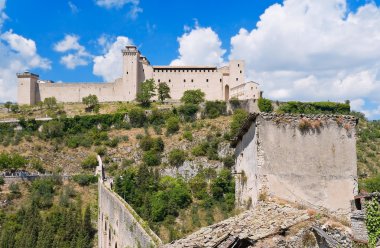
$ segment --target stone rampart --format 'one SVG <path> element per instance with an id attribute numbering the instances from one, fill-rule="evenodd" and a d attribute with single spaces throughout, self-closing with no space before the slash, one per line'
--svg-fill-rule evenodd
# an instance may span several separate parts
<path id="1" fill-rule="evenodd" d="M 99 166 L 97 169 L 97 174 L 101 175 L 98 184 L 98 202 L 99 206 L 98 221 L 98 248 L 111 248 L 142 247 L 146 248 L 159 246 L 162 242 L 158 236 L 151 230 L 146 222 L 133 210 L 131 206 L 127 203 L 110 188 L 111 183 L 104 180 L 100 158 L 98 158 Z"/>

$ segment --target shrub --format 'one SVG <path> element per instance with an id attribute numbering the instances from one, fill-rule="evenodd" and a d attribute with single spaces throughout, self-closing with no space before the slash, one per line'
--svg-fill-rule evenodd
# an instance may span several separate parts
<path id="1" fill-rule="evenodd" d="M 173 134 L 177 132 L 180 128 L 179 123 L 179 119 L 176 117 L 170 117 L 166 122 L 166 128 L 167 134 Z"/>
<path id="2" fill-rule="evenodd" d="M 82 99 L 83 104 L 87 105 L 86 110 L 87 111 L 92 111 L 98 113 L 100 107 L 98 99 L 96 95 L 90 95 L 92 94 L 88 95 L 90 96 L 84 97 Z"/>
<path id="3" fill-rule="evenodd" d="M 159 153 L 158 152 L 153 150 L 149 150 L 149 151 L 144 152 L 143 157 L 143 162 L 148 166 L 156 166 L 160 165 L 161 161 L 161 157 Z"/>
<path id="4" fill-rule="evenodd" d="M 5 181 L 3 177 L 0 177 L 0 186 L 4 185 L 5 183 Z"/>
<path id="5" fill-rule="evenodd" d="M 17 153 L 11 153 L 4 152 L 0 153 L 0 169 L 5 169 L 16 170 L 25 166 L 28 162 L 24 157 Z"/>
<path id="6" fill-rule="evenodd" d="M 147 151 L 151 149 L 153 145 L 153 141 L 151 137 L 152 136 L 145 135 L 147 136 L 144 136 L 141 140 L 140 138 L 139 144 L 140 148 L 144 151 Z"/>
<path id="7" fill-rule="evenodd" d="M 120 141 L 118 137 L 116 137 L 112 139 L 105 142 L 106 145 L 113 148 L 117 147 L 117 146 Z"/>
<path id="8" fill-rule="evenodd" d="M 189 90 L 185 91 L 181 99 L 181 103 L 182 102 L 186 104 L 194 104 L 198 105 L 199 103 L 204 102 L 205 97 L 205 93 L 203 92 L 199 89 L 195 90 Z"/>
<path id="9" fill-rule="evenodd" d="M 136 162 L 132 159 L 123 159 L 122 162 L 122 167 L 128 167 L 134 164 Z"/>
<path id="10" fill-rule="evenodd" d="M 238 109 L 234 112 L 230 126 L 230 137 L 232 137 L 236 136 L 242 125 L 247 118 L 249 113 L 242 109 Z"/>
<path id="11" fill-rule="evenodd" d="M 64 133 L 64 124 L 61 122 L 57 120 L 54 120 L 47 122 L 43 125 L 42 132 L 43 137 L 48 138 L 53 138 L 62 137 Z"/>
<path id="12" fill-rule="evenodd" d="M 234 108 L 239 108 L 240 106 L 240 100 L 238 98 L 234 97 L 230 99 L 229 102 L 232 106 Z"/>
<path id="13" fill-rule="evenodd" d="M 222 115 L 226 114 L 226 103 L 223 101 L 206 101 L 205 109 L 205 113 L 206 117 L 211 118 L 216 118 Z"/>
<path id="14" fill-rule="evenodd" d="M 169 163 L 173 166 L 179 166 L 183 164 L 186 159 L 187 155 L 188 154 L 184 151 L 180 149 L 173 149 L 173 150 L 169 152 L 169 156 L 168 157 Z"/>
<path id="15" fill-rule="evenodd" d="M 380 175 L 378 175 L 375 177 L 361 180 L 360 187 L 364 189 L 369 192 L 376 192 L 380 191 Z"/>
<path id="16" fill-rule="evenodd" d="M 32 168 L 40 173 L 45 173 L 45 170 L 43 166 L 41 161 L 37 159 L 34 159 L 30 161 L 30 164 Z"/>
<path id="17" fill-rule="evenodd" d="M 160 102 L 163 102 L 165 99 L 170 98 L 171 98 L 170 93 L 170 88 L 167 84 L 166 82 L 161 82 L 163 83 L 159 83 L 158 86 L 157 90 L 158 94 L 158 98 Z"/>
<path id="18" fill-rule="evenodd" d="M 235 165 L 235 160 L 234 156 L 228 155 L 230 156 L 227 156 L 223 159 L 223 163 L 225 167 L 230 168 L 234 165 Z"/>
<path id="19" fill-rule="evenodd" d="M 322 102 L 304 102 L 290 101 L 288 102 L 283 104 L 278 108 L 278 112 L 283 113 L 307 114 L 318 114 L 322 113 L 339 114 L 350 114 L 350 107 L 349 103 Z"/>
<path id="20" fill-rule="evenodd" d="M 192 148 L 192 154 L 195 156 L 205 156 L 207 153 L 208 146 L 209 147 L 207 142 L 202 142 L 204 143 L 201 143 Z"/>
<path id="21" fill-rule="evenodd" d="M 183 136 L 183 138 L 187 139 L 189 141 L 193 141 L 193 136 L 191 131 L 184 131 Z"/>
<path id="22" fill-rule="evenodd" d="M 195 120 L 196 114 L 197 113 L 199 109 L 198 105 L 189 103 L 183 105 L 178 108 L 178 111 L 184 119 L 186 121 L 191 121 Z"/>
<path id="23" fill-rule="evenodd" d="M 156 88 L 155 83 L 153 79 L 149 79 L 141 83 L 139 92 L 137 94 L 137 98 L 136 96 L 137 101 L 141 103 L 142 106 L 147 107 L 150 105 L 150 100 L 153 96 L 157 95 L 155 93 Z"/>
<path id="24" fill-rule="evenodd" d="M 95 148 L 95 153 L 96 153 L 101 156 L 102 156 L 106 155 L 107 151 L 107 150 L 104 146 L 100 146 Z"/>
<path id="25" fill-rule="evenodd" d="M 97 182 L 97 177 L 93 175 L 87 174 L 78 174 L 80 175 L 75 175 L 73 176 L 73 180 L 81 186 L 87 186 L 89 185 Z"/>
<path id="26" fill-rule="evenodd" d="M 40 179 L 32 182 L 31 191 L 32 198 L 37 204 L 40 208 L 45 209 L 51 207 L 53 203 L 54 191 L 55 182 L 53 180 L 49 179 Z"/>
<path id="27" fill-rule="evenodd" d="M 272 103 L 269 99 L 263 98 L 259 98 L 258 103 L 259 110 L 262 112 L 272 112 L 273 110 Z"/>
<path id="28" fill-rule="evenodd" d="M 95 168 L 98 164 L 98 162 L 96 156 L 92 154 L 92 155 L 87 156 L 82 162 L 81 165 L 83 169 L 91 169 Z"/>
<path id="29" fill-rule="evenodd" d="M 10 199 L 15 199 L 20 197 L 21 195 L 21 193 L 20 188 L 18 183 L 11 183 L 8 187 L 9 190 L 11 195 L 10 194 Z"/>
<path id="30" fill-rule="evenodd" d="M 138 107 L 133 107 L 128 113 L 128 114 L 132 127 L 143 127 L 146 120 L 146 116 L 144 111 L 142 108 Z"/>

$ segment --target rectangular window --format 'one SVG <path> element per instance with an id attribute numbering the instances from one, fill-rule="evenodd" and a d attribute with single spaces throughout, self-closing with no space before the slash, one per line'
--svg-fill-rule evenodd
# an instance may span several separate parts
<path id="1" fill-rule="evenodd" d="M 186 79 L 184 79 L 183 82 L 186 82 Z"/>
<path id="2" fill-rule="evenodd" d="M 238 64 L 238 67 L 240 67 L 240 64 Z"/>
<path id="3" fill-rule="evenodd" d="M 240 73 L 242 73 L 242 70 L 240 70 Z"/>
<path id="4" fill-rule="evenodd" d="M 160 79 L 158 79 L 159 84 L 160 83 Z"/>
<path id="5" fill-rule="evenodd" d="M 238 78 L 236 78 L 236 81 L 238 81 Z"/>
<path id="6" fill-rule="evenodd" d="M 222 82 L 222 79 L 220 79 L 220 82 Z"/>
<path id="7" fill-rule="evenodd" d="M 206 83 L 207 82 L 210 80 L 206 79 Z"/>
<path id="8" fill-rule="evenodd" d="M 192 82 L 194 82 L 192 78 L 191 81 Z"/>
<path id="9" fill-rule="evenodd" d="M 171 79 L 167 80 L 170 82 L 171 82 Z"/>

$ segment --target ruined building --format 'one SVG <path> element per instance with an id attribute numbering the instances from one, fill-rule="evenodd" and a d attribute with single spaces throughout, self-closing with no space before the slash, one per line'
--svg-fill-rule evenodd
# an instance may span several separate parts
<path id="1" fill-rule="evenodd" d="M 134 46 L 128 46 L 122 51 L 123 61 L 119 64 L 123 68 L 121 76 L 113 82 L 101 83 L 57 83 L 47 80 L 40 80 L 38 75 L 28 72 L 17 74 L 18 80 L 18 104 L 34 104 L 49 97 L 54 97 L 60 102 L 81 102 L 82 98 L 92 94 L 97 96 L 100 102 L 125 101 L 134 101 L 139 90 L 141 83 L 148 79 L 154 79 L 156 83 L 166 82 L 171 90 L 171 95 L 172 99 L 176 100 L 180 99 L 186 90 L 200 89 L 204 92 L 206 100 L 228 100 L 233 97 L 240 99 L 258 99 L 260 94 L 258 84 L 254 82 L 245 82 L 245 63 L 241 60 L 234 60 L 230 61 L 229 65 L 219 68 L 212 66 L 152 66 L 146 57 L 142 56 L 139 50 Z"/>

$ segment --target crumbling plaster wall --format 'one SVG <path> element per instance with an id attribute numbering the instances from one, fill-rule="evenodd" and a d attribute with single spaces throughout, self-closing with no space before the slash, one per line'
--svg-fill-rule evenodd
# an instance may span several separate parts
<path id="1" fill-rule="evenodd" d="M 237 160 L 236 169 L 237 173 L 244 172 L 247 177 L 245 186 L 239 191 L 239 184 L 243 186 L 243 179 L 241 174 L 237 174 L 237 202 L 240 206 L 251 197 L 253 206 L 261 193 L 267 194 L 316 208 L 324 208 L 330 211 L 345 214 L 349 213 L 351 208 L 350 202 L 357 192 L 357 175 L 355 130 L 356 118 L 348 116 L 331 116 L 325 115 L 304 117 L 287 115 L 261 114 L 253 121 L 249 130 L 238 144 L 236 151 Z M 244 158 L 239 160 L 239 156 Z"/>

